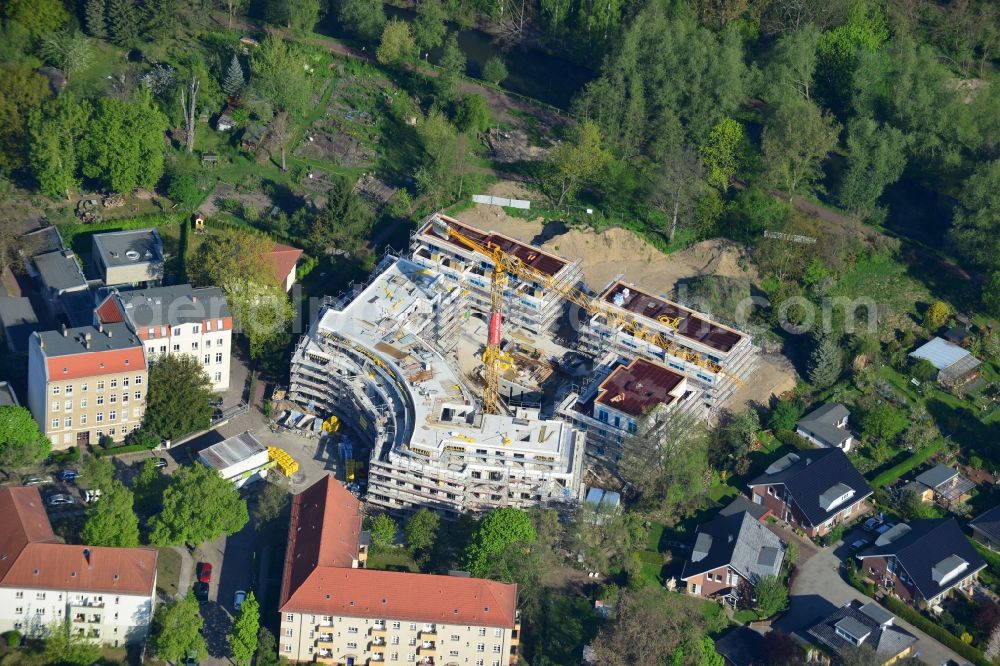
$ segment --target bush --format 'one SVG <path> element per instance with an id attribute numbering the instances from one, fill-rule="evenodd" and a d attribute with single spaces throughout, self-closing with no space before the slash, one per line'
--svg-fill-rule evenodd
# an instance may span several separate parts
<path id="1" fill-rule="evenodd" d="M 109 449 L 114 447 L 115 443 L 112 437 L 108 435 L 103 435 L 99 437 L 98 445 L 103 449 Z"/>
<path id="2" fill-rule="evenodd" d="M 124 445 L 129 446 L 140 446 L 146 449 L 151 450 L 159 446 L 161 440 L 156 434 L 145 428 L 139 428 L 141 429 L 130 432 L 126 437 L 124 441 Z"/>
<path id="3" fill-rule="evenodd" d="M 108 449 L 95 451 L 94 454 L 97 457 L 105 457 L 132 453 L 150 451 L 149 447 L 142 445 L 125 445 L 123 446 L 119 446 Z"/>
<path id="4" fill-rule="evenodd" d="M 457 127 L 464 132 L 472 131 L 477 132 L 485 131 L 489 127 L 490 117 L 488 105 L 482 96 L 477 94 L 470 94 L 462 97 L 457 106 L 454 120 Z"/>
<path id="5" fill-rule="evenodd" d="M 257 222 L 259 219 L 259 212 L 256 206 L 252 203 L 247 203 L 243 208 L 243 216 L 246 221 L 253 223 Z"/>
<path id="6" fill-rule="evenodd" d="M 484 64 L 482 72 L 482 79 L 497 86 L 508 76 L 508 71 L 502 59 L 498 55 L 488 59 Z"/>
<path id="7" fill-rule="evenodd" d="M 173 170 L 169 176 L 167 190 L 167 194 L 170 199 L 184 207 L 189 208 L 193 208 L 199 204 L 203 196 L 195 177 L 191 172 L 178 167 Z"/>
<path id="8" fill-rule="evenodd" d="M 80 451 L 76 446 L 72 446 L 64 451 L 53 452 L 50 457 L 53 464 L 59 465 L 76 463 L 80 461 L 81 457 Z"/>
<path id="9" fill-rule="evenodd" d="M 967 644 L 935 622 L 929 619 L 905 603 L 894 597 L 888 596 L 883 599 L 883 605 L 889 610 L 942 643 L 966 659 L 978 665 L 986 666 L 991 663 L 984 658 L 980 651 Z"/>
<path id="10" fill-rule="evenodd" d="M 11 630 L 4 634 L 4 639 L 8 648 L 12 648 L 11 649 L 19 647 L 21 643 L 21 635 L 19 631 L 15 630 Z"/>
<path id="11" fill-rule="evenodd" d="M 790 446 L 798 450 L 807 450 L 815 448 L 810 442 L 801 436 L 794 432 L 789 430 L 779 430 L 773 433 L 775 438 L 783 444 Z"/>

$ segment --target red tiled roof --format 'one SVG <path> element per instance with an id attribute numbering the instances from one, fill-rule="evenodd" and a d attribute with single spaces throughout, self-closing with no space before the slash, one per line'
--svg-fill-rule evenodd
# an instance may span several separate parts
<path id="1" fill-rule="evenodd" d="M 452 218 L 441 215 L 440 217 L 456 230 L 473 241 L 485 247 L 497 247 L 506 253 L 515 256 L 527 265 L 547 276 L 551 277 L 557 274 L 569 262 L 539 248 L 493 232 L 486 232 L 463 224 Z M 438 238 L 463 250 L 472 251 L 467 246 L 455 240 L 442 238 L 434 230 L 430 222 L 422 230 L 422 234 Z"/>
<path id="2" fill-rule="evenodd" d="M 116 548 L 62 544 L 57 542 L 36 487 L 0 487 L 0 514 L 7 517 L 0 522 L 0 587 L 51 589 L 152 595 L 156 572 L 157 550 L 144 548 Z"/>
<path id="3" fill-rule="evenodd" d="M 279 243 L 275 243 L 273 248 L 267 256 L 271 264 L 276 279 L 283 285 L 288 275 L 294 268 L 299 258 L 302 254 L 303 250 Z"/>
<path id="4" fill-rule="evenodd" d="M 294 497 L 279 605 L 283 612 L 306 612 L 316 614 L 338 615 L 505 627 L 514 627 L 518 586 L 468 577 L 444 576 L 351 568 L 357 554 L 361 522 L 360 503 L 330 475 Z"/>
<path id="5" fill-rule="evenodd" d="M 649 409 L 659 404 L 669 405 L 677 398 L 669 393 L 676 388 L 684 379 L 681 375 L 663 366 L 641 358 L 636 358 L 627 366 L 619 366 L 602 382 L 596 402 L 630 415 L 639 416 Z"/>
<path id="6" fill-rule="evenodd" d="M 49 381 L 56 381 L 144 370 L 146 365 L 142 346 L 137 346 L 132 348 L 106 351 L 92 351 L 85 353 L 47 358 Z"/>
<path id="7" fill-rule="evenodd" d="M 103 324 L 117 323 L 121 323 L 125 321 L 119 306 L 117 298 L 113 295 L 106 297 L 105 301 L 96 309 L 99 322 Z"/>

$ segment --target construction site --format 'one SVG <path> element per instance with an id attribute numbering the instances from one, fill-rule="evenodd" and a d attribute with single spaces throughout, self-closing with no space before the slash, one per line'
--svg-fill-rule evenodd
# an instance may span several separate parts
<path id="1" fill-rule="evenodd" d="M 503 235 L 479 229 L 437 213 L 419 225 L 404 256 L 386 255 L 367 280 L 326 303 L 293 354 L 287 398 L 297 409 L 322 419 L 336 416 L 342 426 L 336 436 L 351 440 L 350 450 L 368 459 L 354 481 L 372 506 L 401 514 L 426 506 L 450 517 L 506 506 L 570 509 L 584 498 L 586 484 L 611 477 L 624 440 L 667 411 L 681 410 L 706 419 L 753 373 L 759 353 L 748 335 L 626 282 L 621 275 L 598 291 L 584 284 L 581 263 Z M 595 468 L 605 474 L 588 478 Z"/>

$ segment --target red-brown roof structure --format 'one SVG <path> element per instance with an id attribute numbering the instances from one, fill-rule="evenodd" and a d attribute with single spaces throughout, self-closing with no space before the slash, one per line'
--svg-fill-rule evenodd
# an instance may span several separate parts
<path id="1" fill-rule="evenodd" d="M 515 256 L 528 266 L 545 275 L 551 277 L 555 275 L 567 265 L 567 261 L 539 248 L 493 232 L 486 232 L 463 224 L 449 217 L 440 216 L 453 228 L 463 235 L 480 245 L 488 248 L 497 247 L 507 254 Z M 440 239 L 456 247 L 466 251 L 471 251 L 468 247 L 454 240 L 443 238 L 433 230 L 433 224 L 429 222 L 420 233 Z"/>
<path id="2" fill-rule="evenodd" d="M 293 501 L 289 538 L 279 605 L 282 612 L 291 612 L 475 625 L 513 628 L 516 620 L 517 586 L 476 578 L 373 570 L 351 567 L 357 558 L 361 521 L 360 502 L 329 475 L 295 497 Z"/>
<path id="3" fill-rule="evenodd" d="M 74 590 L 115 594 L 152 595 L 155 583 L 157 550 L 145 548 L 117 548 L 66 544 L 58 542 L 49 522 L 37 487 L 0 487 L 0 515 L 6 516 L 0 523 L 0 587 L 35 589 Z"/>
<path id="4" fill-rule="evenodd" d="M 642 358 L 636 358 L 628 366 L 620 365 L 601 383 L 596 402 L 621 412 L 635 416 L 640 416 L 650 409 L 660 404 L 669 405 L 677 398 L 670 393 L 684 380 L 683 376 L 661 365 Z"/>
<path id="5" fill-rule="evenodd" d="M 272 267 L 275 278 L 280 284 L 284 285 L 288 276 L 295 267 L 298 260 L 303 253 L 303 250 L 276 242 L 267 257 Z"/>

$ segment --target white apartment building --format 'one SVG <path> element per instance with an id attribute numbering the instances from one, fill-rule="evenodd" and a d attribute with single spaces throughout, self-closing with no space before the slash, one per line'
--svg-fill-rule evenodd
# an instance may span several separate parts
<path id="1" fill-rule="evenodd" d="M 386 257 L 369 284 L 324 309 L 293 355 L 288 397 L 306 411 L 325 417 L 335 412 L 371 450 L 367 501 L 390 511 L 408 512 L 421 507 L 434 508 L 447 517 L 504 506 L 565 508 L 582 499 L 585 435 L 564 421 L 539 419 L 537 411 L 517 409 L 511 416 L 483 414 L 476 396 L 444 353 L 464 318 L 460 304 L 461 288 L 434 271 L 407 260 Z"/>
<path id="2" fill-rule="evenodd" d="M 0 512 L 5 518 L 0 524 L 0 633 L 16 630 L 29 637 L 42 637 L 55 626 L 69 620 L 70 632 L 114 647 L 143 641 L 147 637 L 155 602 L 157 550 L 148 548 L 115 548 L 63 544 L 53 533 L 40 496 L 36 487 L 0 487 Z"/>
<path id="3" fill-rule="evenodd" d="M 142 342 L 123 322 L 32 333 L 29 339 L 28 380 L 28 406 L 40 428 L 57 449 L 95 444 L 105 435 L 119 442 L 130 432 L 140 427 L 144 412 L 148 373 Z"/>
<path id="4" fill-rule="evenodd" d="M 121 292 L 114 291 L 101 302 L 93 314 L 98 323 L 124 322 L 142 341 L 147 359 L 151 362 L 161 355 L 189 354 L 199 359 L 211 381 L 213 391 L 225 391 L 229 388 L 233 321 L 225 296 L 217 287 L 194 288 L 190 285 L 171 286 Z"/>
<path id="5" fill-rule="evenodd" d="M 360 503 L 330 475 L 294 497 L 280 598 L 279 654 L 295 662 L 313 662 L 351 666 L 387 663 L 452 666 L 508 666 L 518 663 L 519 625 L 517 606 L 517 586 L 465 576 L 445 576 L 365 569 L 367 555 Z"/>

